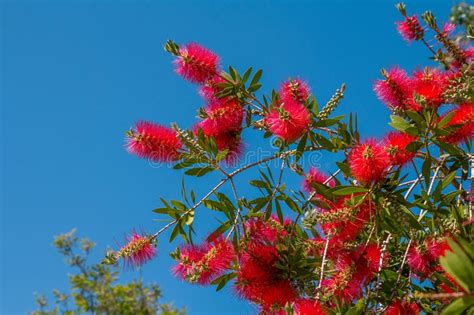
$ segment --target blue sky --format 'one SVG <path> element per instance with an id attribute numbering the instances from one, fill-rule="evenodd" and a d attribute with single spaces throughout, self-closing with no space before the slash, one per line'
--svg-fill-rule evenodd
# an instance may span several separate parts
<path id="1" fill-rule="evenodd" d="M 88 237 L 97 242 L 97 254 L 93 259 L 100 259 L 103 251 L 133 228 L 141 228 L 152 233 L 164 223 L 152 221 L 160 218 L 149 210 L 159 206 L 159 196 L 178 199 L 182 173 L 165 168 L 153 168 L 147 162 L 128 155 L 123 148 L 124 133 L 136 120 L 147 119 L 162 123 L 176 122 L 184 127 L 193 125 L 197 108 L 203 104 L 193 85 L 184 81 L 173 72 L 170 57 L 161 49 L 167 38 L 182 43 L 193 41 L 205 45 L 220 55 L 225 66 L 231 64 L 241 71 L 250 66 L 264 69 L 264 90 L 269 91 L 290 76 L 298 76 L 308 81 L 320 103 L 325 103 L 342 81 L 347 84 L 347 95 L 337 112 L 358 112 L 361 135 L 379 136 L 387 131 L 388 111 L 376 98 L 372 91 L 372 84 L 379 76 L 380 68 L 398 65 L 409 70 L 429 64 L 429 52 L 417 43 L 408 46 L 396 33 L 394 22 L 400 18 L 393 1 L 184 1 L 178 3 L 171 1 L 0 1 L 1 19 L 1 162 L 1 268 L 0 314 L 23 314 L 34 309 L 33 291 L 50 293 L 53 288 L 66 289 L 68 270 L 51 245 L 53 236 L 77 226 L 79 235 Z M 253 314 L 256 310 L 234 296 L 231 290 L 214 294 L 214 289 L 184 284 L 170 274 L 171 260 L 168 254 L 179 242 L 169 245 L 164 237 L 160 242 L 158 257 L 143 268 L 144 280 L 158 282 L 164 291 L 165 299 L 179 306 L 187 306 L 189 314 Z M 408 1 L 408 12 L 433 11 L 439 19 L 446 19 L 453 1 Z M 196 214 L 201 237 L 216 224 L 213 213 L 200 209 Z M 244 134 L 249 150 L 269 145 L 255 133 Z M 212 174 L 203 180 L 195 190 L 199 194 L 212 187 L 218 178 Z M 252 193 L 245 184 L 251 173 L 238 178 L 239 193 L 246 196 Z M 333 157 L 322 155 L 318 163 L 328 171 L 334 170 Z M 300 179 L 289 176 L 287 185 L 297 188 Z M 124 280 L 137 276 L 132 272 L 125 272 Z M 196 187 L 197 181 L 188 180 L 189 187 Z"/>

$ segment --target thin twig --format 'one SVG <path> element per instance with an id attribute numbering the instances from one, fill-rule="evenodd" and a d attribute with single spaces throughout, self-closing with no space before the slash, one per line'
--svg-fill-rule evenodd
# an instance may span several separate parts
<path id="1" fill-rule="evenodd" d="M 237 204 L 237 213 L 235 217 L 233 225 L 231 229 L 226 237 L 226 240 L 228 240 L 231 235 L 234 231 L 236 227 L 238 224 L 238 219 L 240 218 L 241 214 L 241 205 L 240 207 L 238 196 L 234 182 L 232 178 L 230 178 L 230 182 L 234 196 L 235 199 Z"/>
<path id="2" fill-rule="evenodd" d="M 320 274 L 319 281 L 318 285 L 317 290 L 316 300 L 319 300 L 320 296 L 320 291 L 322 286 L 322 282 L 324 277 L 324 272 L 326 261 L 327 254 L 329 242 L 331 237 L 331 235 L 329 234 L 326 239 L 325 246 L 323 254 L 323 258 L 322 258 Z"/>

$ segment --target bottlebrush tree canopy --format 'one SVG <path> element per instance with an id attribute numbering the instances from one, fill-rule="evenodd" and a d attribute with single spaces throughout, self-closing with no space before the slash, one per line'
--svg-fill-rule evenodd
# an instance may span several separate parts
<path id="1" fill-rule="evenodd" d="M 236 295 L 255 305 L 261 314 L 417 314 L 421 312 L 453 314 L 474 311 L 474 286 L 473 197 L 468 188 L 474 162 L 471 152 L 474 127 L 472 47 L 470 43 L 472 27 L 467 29 L 467 36 L 460 37 L 453 24 L 440 25 L 429 11 L 420 16 L 408 15 L 404 4 L 398 4 L 402 16 L 395 26 L 405 41 L 425 45 L 438 65 L 421 66 L 411 74 L 395 65 L 388 65 L 374 85 L 374 93 L 391 112 L 389 125 L 394 129 L 381 139 L 358 134 L 357 115 L 334 116 L 333 112 L 343 99 L 346 87 L 344 83 L 321 108 L 311 92 L 316 90 L 301 78 L 284 79 L 279 87 L 262 91 L 260 81 L 263 71 L 250 68 L 241 74 L 232 66 L 224 68 L 222 59 L 213 52 L 195 43 L 180 45 L 168 40 L 164 49 L 174 57 L 175 72 L 186 80 L 195 83 L 205 105 L 199 109 L 196 124 L 187 128 L 173 124 L 169 128 L 153 122 L 139 121 L 127 134 L 127 150 L 139 157 L 170 164 L 185 176 L 200 177 L 204 185 L 209 185 L 204 175 L 213 172 L 223 176 L 202 196 L 183 188 L 181 200 L 164 200 L 154 212 L 170 219 L 153 234 L 134 233 L 123 247 L 107 254 L 105 262 L 114 263 L 123 259 L 127 265 L 138 266 L 155 257 L 158 239 L 168 230 L 170 243 L 179 237 L 184 240 L 171 255 L 177 262 L 172 271 L 178 279 L 199 285 L 215 285 L 217 290 L 231 284 Z M 273 136 L 272 155 L 250 162 L 245 160 L 243 129 L 249 129 L 265 138 Z M 304 156 L 316 151 L 328 152 L 340 158 L 330 170 L 302 163 Z M 203 231 L 194 228 L 194 219 L 203 207 L 213 210 L 220 216 L 213 230 Z M 254 192 L 251 196 L 241 194 L 235 184 L 244 185 L 238 177 L 242 172 L 254 172 L 255 176 L 248 184 Z M 301 176 L 301 184 L 296 187 L 286 187 L 285 178 L 291 171 Z M 205 238 L 205 242 L 194 242 L 195 235 Z M 227 195 L 220 190 L 227 186 L 232 193 Z M 276 161 L 279 167 L 271 167 L 270 163 Z"/>

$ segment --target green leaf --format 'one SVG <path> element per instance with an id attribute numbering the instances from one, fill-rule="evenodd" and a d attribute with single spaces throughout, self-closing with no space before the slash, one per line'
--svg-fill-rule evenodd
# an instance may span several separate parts
<path id="1" fill-rule="evenodd" d="M 455 241 L 449 239 L 448 242 L 453 252 L 447 251 L 445 255 L 440 258 L 440 263 L 444 270 L 449 273 L 460 286 L 467 292 L 474 290 L 474 262 L 466 254 Z"/>
<path id="2" fill-rule="evenodd" d="M 250 88 L 251 88 L 256 85 L 259 81 L 263 73 L 263 70 L 261 69 L 259 69 L 254 75 L 250 83 Z"/>
<path id="3" fill-rule="evenodd" d="M 404 119 L 402 117 L 395 115 L 390 115 L 391 120 L 392 121 L 388 124 L 392 127 L 397 130 L 404 132 L 410 128 L 412 127 L 412 125 Z"/>
<path id="4" fill-rule="evenodd" d="M 165 208 L 157 208 L 151 211 L 158 213 L 163 214 L 170 214 L 176 212 L 176 209 L 164 207 Z"/>
<path id="5" fill-rule="evenodd" d="M 450 173 L 442 180 L 442 187 L 443 189 L 447 187 L 453 180 L 455 178 L 456 174 L 457 171 L 454 171 Z"/>
<path id="6" fill-rule="evenodd" d="M 247 69 L 242 78 L 242 84 L 245 84 L 249 77 L 252 71 L 252 67 L 251 67 Z"/>
<path id="7" fill-rule="evenodd" d="M 170 241 L 171 243 L 182 230 L 181 224 L 179 220 L 178 221 L 175 225 L 170 235 L 169 243 Z"/>
<path id="8" fill-rule="evenodd" d="M 443 127 L 450 121 L 454 114 L 454 112 L 450 112 L 445 116 L 444 116 L 438 124 L 438 128 L 442 128 Z"/>
<path id="9" fill-rule="evenodd" d="M 303 153 L 306 146 L 306 144 L 308 135 L 306 132 L 301 139 L 301 140 L 298 144 L 296 151 L 295 157 L 296 163 L 300 159 Z"/>
<path id="10" fill-rule="evenodd" d="M 431 177 L 431 158 L 427 155 L 423 163 L 422 168 L 422 175 L 423 175 L 426 186 L 427 188 L 429 184 Z"/>
<path id="11" fill-rule="evenodd" d="M 352 176 L 351 175 L 351 173 L 349 165 L 346 163 L 340 162 L 336 162 L 336 163 L 339 168 L 344 174 L 345 175 L 348 177 Z"/>
<path id="12" fill-rule="evenodd" d="M 188 169 L 185 173 L 187 175 L 193 176 L 200 177 L 214 170 L 214 168 L 209 166 L 204 166 L 206 167 L 200 167 Z"/>
<path id="13" fill-rule="evenodd" d="M 212 281 L 211 284 L 217 285 L 216 290 L 217 291 L 221 290 L 228 282 L 237 276 L 236 273 L 232 272 L 233 273 L 228 273 L 221 276 Z"/>
<path id="14" fill-rule="evenodd" d="M 409 209 L 402 205 L 400 205 L 400 209 L 404 212 L 406 218 L 411 227 L 417 230 L 422 230 L 423 228 L 423 227 L 414 215 Z"/>
<path id="15" fill-rule="evenodd" d="M 457 315 L 461 314 L 470 307 L 474 306 L 474 297 L 470 296 L 466 296 L 468 297 L 459 298 L 450 304 L 443 310 L 441 314 L 444 315 Z"/>
<path id="16" fill-rule="evenodd" d="M 341 186 L 334 188 L 331 192 L 333 193 L 332 194 L 340 196 L 343 195 L 348 195 L 361 192 L 367 192 L 368 190 L 367 188 L 355 186 Z"/>
<path id="17" fill-rule="evenodd" d="M 345 315 L 358 315 L 363 314 L 364 304 L 365 306 L 365 300 L 363 299 L 359 299 L 356 304 L 345 313 Z"/>

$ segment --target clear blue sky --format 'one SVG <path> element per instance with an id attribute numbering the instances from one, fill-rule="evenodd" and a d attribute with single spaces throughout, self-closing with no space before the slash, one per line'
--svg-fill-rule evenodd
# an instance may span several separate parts
<path id="1" fill-rule="evenodd" d="M 380 68 L 397 64 L 409 70 L 428 64 L 428 52 L 416 43 L 408 47 L 396 33 L 394 22 L 400 18 L 393 1 L 286 1 L 182 1 L 178 4 L 172 1 L 0 1 L 2 134 L 1 139 L 1 270 L 0 314 L 24 314 L 34 308 L 33 291 L 49 293 L 54 288 L 67 288 L 67 269 L 51 245 L 53 236 L 77 226 L 79 233 L 97 242 L 97 260 L 101 258 L 102 251 L 134 227 L 152 232 L 162 225 L 150 210 L 159 206 L 159 196 L 178 199 L 181 173 L 164 168 L 152 168 L 148 163 L 127 154 L 123 147 L 124 133 L 137 119 L 149 119 L 161 123 L 176 122 L 184 127 L 194 124 L 196 109 L 203 104 L 192 85 L 183 81 L 172 70 L 171 59 L 161 47 L 169 37 L 180 43 L 194 41 L 209 47 L 220 55 L 225 65 L 231 64 L 241 71 L 248 66 L 264 69 L 263 83 L 268 91 L 290 76 L 299 76 L 309 82 L 320 103 L 325 103 L 342 81 L 347 83 L 346 97 L 338 112 L 359 112 L 361 134 L 380 137 L 387 130 L 388 112 L 372 92 L 373 81 L 378 78 Z M 256 310 L 234 296 L 231 291 L 213 293 L 214 289 L 188 285 L 171 276 L 169 252 L 177 243 L 170 246 L 164 238 L 159 245 L 159 256 L 143 268 L 145 281 L 157 281 L 162 287 L 166 300 L 188 308 L 189 314 L 253 314 Z M 429 8 L 440 18 L 446 18 L 453 1 L 408 1 L 408 11 L 422 13 Z M 203 209 L 197 212 L 199 226 L 209 229 L 217 224 L 213 214 Z M 198 195 L 214 185 L 215 176 L 209 175 L 199 186 Z M 244 195 L 250 193 L 244 184 L 249 175 L 244 173 L 239 182 L 239 192 Z M 322 156 L 321 166 L 329 171 L 334 169 L 331 157 Z M 299 178 L 289 178 L 287 184 L 297 188 Z M 137 276 L 131 272 L 126 272 L 125 279 Z M 255 136 L 246 135 L 247 142 L 252 143 Z"/>

